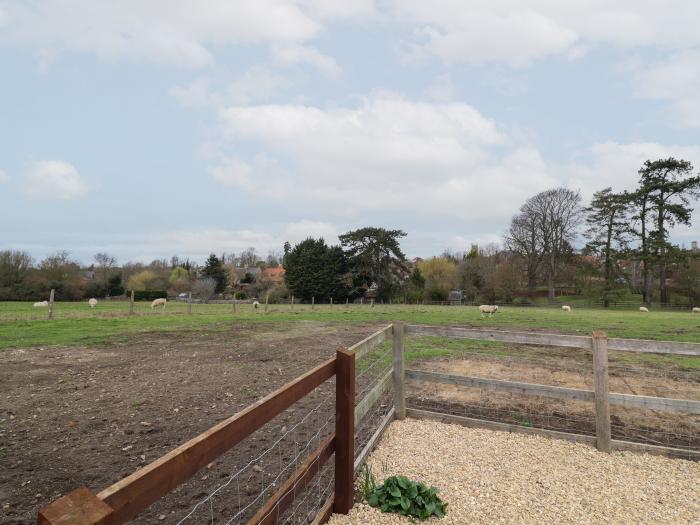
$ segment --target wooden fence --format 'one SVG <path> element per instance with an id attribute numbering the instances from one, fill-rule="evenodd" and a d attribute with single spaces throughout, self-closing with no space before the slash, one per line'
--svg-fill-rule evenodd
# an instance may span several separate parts
<path id="1" fill-rule="evenodd" d="M 355 361 L 369 354 L 392 336 L 393 326 L 389 325 L 349 348 L 338 350 L 335 356 L 303 375 L 134 473 L 96 494 L 86 487 L 80 488 L 58 499 L 39 511 L 37 523 L 48 525 L 116 525 L 127 522 L 191 477 L 201 469 L 226 452 L 332 377 L 336 377 L 335 432 L 323 440 L 315 451 L 309 454 L 247 523 L 251 525 L 275 523 L 280 514 L 293 503 L 294 499 L 312 480 L 331 456 L 335 454 L 334 491 L 322 507 L 314 523 L 323 523 L 332 512 L 347 513 L 353 504 L 353 475 L 364 462 L 395 415 L 392 408 L 382 419 L 378 427 L 355 459 L 355 427 L 393 384 L 383 377 L 355 407 Z"/>
<path id="2" fill-rule="evenodd" d="M 395 380 L 402 384 L 395 386 L 395 405 L 397 418 L 405 416 L 449 421 L 463 425 L 533 434 L 538 434 L 595 444 L 600 451 L 623 450 L 634 450 L 700 460 L 700 451 L 611 439 L 610 405 L 693 414 L 700 414 L 700 401 L 615 393 L 608 392 L 608 351 L 673 354 L 689 356 L 700 356 L 700 344 L 690 343 L 624 339 L 608 339 L 603 332 L 595 332 L 590 336 L 581 336 L 415 325 L 396 323 L 394 327 L 395 340 L 394 357 Z M 589 390 L 449 374 L 409 369 L 405 369 L 405 357 L 402 332 L 410 335 L 433 336 L 584 349 L 592 350 L 594 390 Z M 403 383 L 407 379 L 542 397 L 593 402 L 595 406 L 596 435 L 592 436 L 535 428 L 514 424 L 479 419 L 407 407 Z"/>

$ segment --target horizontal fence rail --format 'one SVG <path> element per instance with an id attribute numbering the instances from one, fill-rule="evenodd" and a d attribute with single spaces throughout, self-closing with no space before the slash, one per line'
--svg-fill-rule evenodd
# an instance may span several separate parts
<path id="1" fill-rule="evenodd" d="M 532 345 L 581 349 L 591 351 L 594 357 L 588 370 L 592 373 L 594 386 L 592 390 L 473 376 L 412 369 L 405 369 L 405 354 L 403 342 L 395 346 L 394 368 L 400 367 L 402 379 L 513 394 L 518 396 L 580 401 L 594 404 L 595 436 L 578 433 L 560 430 L 533 427 L 527 417 L 522 424 L 488 419 L 499 419 L 498 406 L 484 418 L 480 412 L 471 412 L 469 417 L 411 406 L 406 407 L 405 394 L 402 388 L 398 388 L 395 403 L 397 414 L 403 408 L 407 416 L 452 421 L 463 425 L 534 434 L 540 434 L 594 444 L 602 451 L 621 450 L 634 450 L 700 460 L 700 453 L 692 439 L 686 445 L 683 441 L 659 443 L 649 437 L 640 436 L 645 442 L 612 439 L 610 405 L 646 411 L 642 417 L 652 414 L 656 417 L 662 412 L 688 414 L 674 420 L 690 429 L 689 438 L 694 435 L 693 426 L 697 424 L 697 416 L 700 412 L 700 401 L 696 400 L 609 392 L 608 350 L 630 352 L 700 356 L 700 344 L 650 340 L 610 339 L 602 332 L 595 332 L 589 336 L 479 329 L 439 326 L 405 325 L 405 334 L 420 336 L 431 336 Z M 452 400 L 449 396 L 442 402 L 460 407 L 460 399 Z M 643 429 L 633 423 L 630 428 L 634 437 Z M 517 414 L 519 400 L 517 396 L 514 406 Z M 430 399 L 426 396 L 419 398 L 424 401 Z M 618 417 L 616 429 L 620 426 Z"/>
<path id="2" fill-rule="evenodd" d="M 405 378 L 436 383 L 479 388 L 486 390 L 498 391 L 558 399 L 568 399 L 586 401 L 595 401 L 595 394 L 594 390 L 588 390 L 527 383 L 448 374 L 406 369 Z M 623 406 L 693 414 L 700 414 L 700 401 L 625 394 L 611 393 L 607 396 L 610 404 Z"/>
<path id="3" fill-rule="evenodd" d="M 441 336 L 445 337 L 513 343 L 587 349 L 592 349 L 592 337 L 560 334 L 536 333 L 496 330 L 488 330 L 452 327 L 417 325 L 406 325 L 406 333 L 423 336 Z M 611 338 L 608 341 L 608 349 L 616 351 L 656 353 L 700 356 L 700 343 L 690 343 L 666 341 L 627 339 Z"/>

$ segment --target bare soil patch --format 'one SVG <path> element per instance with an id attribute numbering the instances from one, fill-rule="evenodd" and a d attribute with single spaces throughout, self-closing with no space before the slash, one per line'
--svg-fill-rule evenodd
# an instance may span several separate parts
<path id="1" fill-rule="evenodd" d="M 200 330 L 171 334 L 144 333 L 125 342 L 94 348 L 28 348 L 0 352 L 0 524 L 35 524 L 37 510 L 68 491 L 85 485 L 98 492 L 320 363 L 341 346 L 349 346 L 375 331 L 378 324 L 341 324 L 300 321 L 286 324 L 238 323 L 225 332 Z M 204 473 L 136 519 L 140 522 L 173 523 L 237 466 L 262 451 L 279 438 L 281 432 L 303 416 L 318 399 L 303 400 L 271 423 Z M 303 424 L 298 431 L 309 436 L 317 426 L 320 416 Z M 256 489 L 243 486 L 244 498 Z"/>

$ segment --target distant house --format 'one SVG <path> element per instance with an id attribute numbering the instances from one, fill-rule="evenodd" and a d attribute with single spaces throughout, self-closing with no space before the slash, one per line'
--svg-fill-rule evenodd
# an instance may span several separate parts
<path id="1" fill-rule="evenodd" d="M 269 267 L 262 270 L 262 278 L 276 285 L 280 285 L 284 282 L 285 268 L 281 265 L 274 267 Z"/>

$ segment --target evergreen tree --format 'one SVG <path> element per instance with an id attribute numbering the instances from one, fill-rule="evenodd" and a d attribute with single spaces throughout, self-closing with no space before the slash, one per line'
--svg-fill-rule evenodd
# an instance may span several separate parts
<path id="1" fill-rule="evenodd" d="M 615 271 L 616 264 L 627 245 L 627 236 L 630 231 L 628 216 L 628 207 L 631 197 L 626 193 L 618 194 L 612 193 L 612 188 L 609 187 L 595 193 L 590 206 L 584 210 L 587 214 L 586 221 L 588 225 L 586 236 L 589 240 L 584 251 L 603 257 L 604 279 L 604 288 L 602 294 L 604 306 L 608 307 L 615 290 Z"/>
<path id="2" fill-rule="evenodd" d="M 401 278 L 401 273 L 406 270 L 405 263 L 405 256 L 400 247 L 399 239 L 407 234 L 401 230 L 387 230 L 383 228 L 366 227 L 338 236 L 349 260 L 355 291 L 368 288 L 375 282 L 377 286 L 378 298 L 389 299 Z"/>
<path id="3" fill-rule="evenodd" d="M 212 253 L 207 260 L 203 269 L 202 270 L 202 274 L 206 277 L 212 278 L 216 282 L 215 293 L 222 293 L 226 288 L 228 284 L 228 275 L 221 260 L 216 255 Z"/>
<path id="4" fill-rule="evenodd" d="M 638 193 L 643 196 L 648 207 L 646 212 L 654 225 L 648 235 L 647 240 L 650 254 L 658 269 L 660 299 L 662 303 L 670 302 L 667 283 L 667 266 L 679 252 L 668 242 L 669 228 L 678 224 L 689 225 L 693 208 L 689 207 L 690 199 L 700 197 L 700 176 L 690 176 L 693 168 L 690 162 L 671 157 L 654 161 L 646 161 L 640 171 L 640 185 Z"/>
<path id="5" fill-rule="evenodd" d="M 296 298 L 307 301 L 314 297 L 318 300 L 327 300 L 331 298 L 337 301 L 345 298 L 348 292 L 347 285 L 348 266 L 346 257 L 341 248 L 337 246 L 328 247 L 322 238 L 318 239 L 309 238 L 291 248 L 289 246 L 283 259 L 283 263 L 285 270 L 285 282 L 288 289 Z"/>

